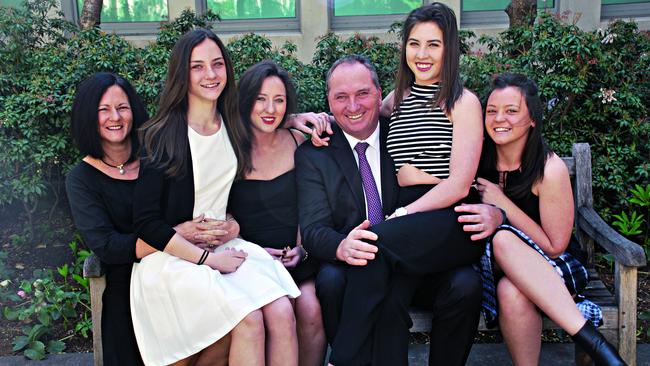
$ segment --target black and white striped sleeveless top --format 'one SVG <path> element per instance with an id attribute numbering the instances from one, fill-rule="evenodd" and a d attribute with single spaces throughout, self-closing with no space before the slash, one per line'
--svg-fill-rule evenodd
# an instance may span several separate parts
<path id="1" fill-rule="evenodd" d="M 387 150 L 394 160 L 396 173 L 404 164 L 408 163 L 440 179 L 446 179 L 449 175 L 449 166 L 451 151 L 453 129 L 452 124 L 440 107 L 431 108 L 430 102 L 439 89 L 438 83 L 431 85 L 412 85 L 410 95 L 403 99 L 399 109 L 395 109 L 391 115 L 387 140 Z"/>

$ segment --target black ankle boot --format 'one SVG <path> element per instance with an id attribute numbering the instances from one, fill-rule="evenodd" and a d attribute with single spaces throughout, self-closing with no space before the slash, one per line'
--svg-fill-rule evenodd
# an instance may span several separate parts
<path id="1" fill-rule="evenodd" d="M 579 345 L 593 360 L 596 366 L 623 366 L 627 365 L 620 356 L 617 351 L 593 325 L 590 321 L 587 321 L 583 327 L 573 336 L 571 337 L 575 343 Z"/>

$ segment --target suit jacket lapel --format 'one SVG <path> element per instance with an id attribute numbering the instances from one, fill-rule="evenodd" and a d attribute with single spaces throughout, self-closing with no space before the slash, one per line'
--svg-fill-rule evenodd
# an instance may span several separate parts
<path id="1" fill-rule="evenodd" d="M 325 147 L 325 149 L 331 149 L 336 163 L 340 166 L 341 171 L 347 182 L 355 198 L 358 207 L 363 216 L 365 217 L 366 208 L 361 178 L 353 153 L 348 142 L 340 128 L 336 127 L 334 133 L 331 137 L 330 143 L 331 141 L 330 147 Z"/>

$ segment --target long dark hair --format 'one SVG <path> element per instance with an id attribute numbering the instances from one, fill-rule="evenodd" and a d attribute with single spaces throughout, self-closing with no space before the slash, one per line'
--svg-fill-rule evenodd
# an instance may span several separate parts
<path id="1" fill-rule="evenodd" d="M 73 140 L 81 153 L 100 160 L 104 157 L 104 153 L 98 128 L 98 107 L 102 97 L 109 88 L 115 85 L 120 87 L 128 97 L 133 119 L 129 138 L 131 142 L 131 155 L 128 161 L 133 161 L 137 156 L 139 145 L 137 130 L 148 118 L 147 112 L 140 98 L 130 83 L 122 77 L 116 74 L 108 72 L 98 72 L 90 76 L 80 83 L 73 102 L 71 114 L 71 129 Z"/>
<path id="2" fill-rule="evenodd" d="M 514 86 L 520 91 L 524 99 L 529 112 L 529 116 L 534 123 L 529 130 L 526 142 L 521 159 L 521 179 L 518 184 L 506 186 L 505 193 L 510 197 L 521 198 L 528 194 L 535 183 L 543 179 L 545 165 L 552 152 L 542 136 L 543 120 L 543 109 L 541 100 L 538 94 L 538 88 L 535 82 L 523 74 L 506 73 L 497 76 L 492 82 L 490 94 L 496 90 Z M 480 162 L 479 175 L 487 176 L 491 172 L 497 171 L 497 161 L 496 146 L 494 142 L 486 133 Z"/>
<path id="3" fill-rule="evenodd" d="M 166 175 L 172 177 L 183 177 L 187 172 L 189 142 L 187 138 L 188 128 L 187 122 L 190 63 L 191 54 L 194 48 L 208 38 L 216 43 L 221 51 L 226 69 L 227 81 L 224 89 L 217 101 L 217 109 L 221 114 L 224 123 L 228 131 L 228 135 L 238 161 L 238 173 L 243 170 L 242 159 L 242 142 L 244 138 L 243 126 L 237 121 L 239 117 L 234 73 L 232 63 L 224 44 L 212 31 L 198 28 L 186 33 L 177 41 L 172 50 L 164 89 L 160 96 L 159 107 L 156 115 L 143 126 L 141 130 L 142 143 L 146 151 L 147 158 L 154 167 L 165 170 Z"/>
<path id="4" fill-rule="evenodd" d="M 251 155 L 253 134 L 252 129 L 251 113 L 263 83 L 269 77 L 275 76 L 281 80 L 285 87 L 286 99 L 286 110 L 279 127 L 282 127 L 286 121 L 287 116 L 295 112 L 297 103 L 295 87 L 288 73 L 274 62 L 270 60 L 264 60 L 248 68 L 245 73 L 241 76 L 238 87 L 240 118 L 243 126 L 244 136 L 242 143 L 242 156 L 240 160 L 243 165 L 240 178 L 244 178 L 244 176 L 252 171 L 252 164 Z"/>
<path id="5" fill-rule="evenodd" d="M 460 46 L 456 18 L 454 12 L 447 5 L 437 2 L 417 8 L 410 12 L 404 22 L 402 33 L 402 45 L 400 53 L 400 63 L 396 80 L 394 106 L 398 108 L 403 99 L 405 90 L 409 88 L 415 80 L 414 75 L 408 66 L 406 59 L 406 52 L 407 42 L 414 25 L 424 22 L 434 22 L 442 30 L 444 51 L 440 82 L 440 89 L 435 98 L 431 103 L 432 107 L 439 106 L 449 115 L 457 100 L 462 96 L 463 86 L 459 76 L 459 68 Z"/>

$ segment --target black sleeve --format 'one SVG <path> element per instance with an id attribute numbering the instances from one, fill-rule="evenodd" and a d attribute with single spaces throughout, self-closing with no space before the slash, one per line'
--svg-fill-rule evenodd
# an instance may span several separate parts
<path id="1" fill-rule="evenodd" d="M 317 158 L 312 150 L 298 148 L 295 155 L 296 176 L 298 191 L 299 224 L 301 229 L 301 240 L 310 255 L 321 260 L 336 261 L 336 251 L 340 242 L 347 236 L 334 230 L 333 215 L 321 171 L 316 166 L 314 162 Z"/>
<path id="2" fill-rule="evenodd" d="M 166 177 L 163 171 L 152 167 L 141 158 L 140 172 L 135 189 L 133 211 L 134 225 L 137 236 L 156 249 L 163 251 L 168 243 L 176 232 L 165 220 L 161 204 L 164 198 L 163 195 Z"/>
<path id="3" fill-rule="evenodd" d="M 125 234 L 117 232 L 109 216 L 109 212 L 99 194 L 96 190 L 91 189 L 92 183 L 86 179 L 75 169 L 69 173 L 66 179 L 66 190 L 75 225 L 85 243 L 102 261 L 108 264 L 121 264 L 132 263 L 136 260 L 135 251 L 136 235 L 132 233 Z"/>

